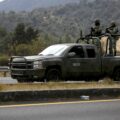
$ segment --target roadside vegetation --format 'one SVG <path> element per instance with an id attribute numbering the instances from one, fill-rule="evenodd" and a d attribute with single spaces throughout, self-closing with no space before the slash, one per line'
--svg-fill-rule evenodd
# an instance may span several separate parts
<path id="1" fill-rule="evenodd" d="M 76 82 L 78 83 L 73 82 L 69 83 L 71 82 L 55 82 L 39 83 L 30 83 L 14 84 L 0 84 L 0 89 L 1 93 L 3 91 L 38 91 L 42 90 L 40 91 L 45 90 L 72 90 L 76 89 L 74 90 L 79 89 L 94 89 L 109 88 L 120 88 L 120 83 L 117 83 L 109 79 L 107 79 L 97 82 Z"/>

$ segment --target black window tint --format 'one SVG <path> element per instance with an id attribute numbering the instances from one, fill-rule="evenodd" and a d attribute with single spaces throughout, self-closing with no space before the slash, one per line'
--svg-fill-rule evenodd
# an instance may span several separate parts
<path id="1" fill-rule="evenodd" d="M 95 50 L 92 48 L 88 48 L 86 49 L 87 51 L 88 58 L 95 58 L 96 56 Z"/>
<path id="2" fill-rule="evenodd" d="M 76 57 L 84 58 L 84 52 L 82 46 L 76 46 L 72 48 L 69 52 L 75 52 L 76 54 L 75 58 Z"/>

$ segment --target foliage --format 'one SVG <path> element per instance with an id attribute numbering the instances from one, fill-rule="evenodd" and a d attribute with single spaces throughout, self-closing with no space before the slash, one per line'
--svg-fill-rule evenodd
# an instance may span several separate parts
<path id="1" fill-rule="evenodd" d="M 32 41 L 28 44 L 20 44 L 16 45 L 16 55 L 24 56 L 29 55 L 33 55 L 37 54 L 50 45 L 57 43 L 55 40 L 55 38 L 50 35 L 41 35 L 41 36 L 37 38 L 37 39 Z"/>
<path id="2" fill-rule="evenodd" d="M 17 44 L 28 43 L 29 43 L 34 39 L 36 38 L 38 34 L 38 30 L 35 30 L 31 27 L 26 28 L 24 24 L 25 23 L 19 23 L 16 27 L 14 31 L 14 33 L 13 42 Z"/>
<path id="3" fill-rule="evenodd" d="M 31 54 L 33 55 L 37 54 L 43 50 L 43 49 L 47 47 L 47 46 L 42 39 L 38 39 L 38 40 L 32 42 L 31 46 L 30 44 Z"/>
<path id="4" fill-rule="evenodd" d="M 9 56 L 5 55 L 2 55 L 1 53 L 0 58 L 0 66 L 8 66 Z"/>
<path id="5" fill-rule="evenodd" d="M 37 31 L 39 30 L 35 30 L 31 27 L 28 27 L 25 32 L 25 38 L 27 43 L 31 42 L 32 40 L 37 38 L 39 32 Z"/>
<path id="6" fill-rule="evenodd" d="M 4 38 L 6 36 L 7 32 L 5 28 L 0 27 L 0 38 Z"/>
<path id="7" fill-rule="evenodd" d="M 16 46 L 16 55 L 19 56 L 23 56 L 30 55 L 31 51 L 29 45 L 24 44 L 20 44 Z"/>
<path id="8" fill-rule="evenodd" d="M 31 26 L 27 27 L 23 24 L 25 23 L 20 23 L 14 28 L 16 29 L 12 32 L 8 33 L 4 39 L 3 39 L 1 46 L 3 46 L 2 50 L 5 50 L 4 53 L 6 52 L 6 48 L 9 55 L 15 54 L 13 55 L 23 55 L 30 54 L 30 50 L 28 46 L 30 46 L 28 45 L 32 42 L 33 38 L 35 40 L 37 38 L 38 34 L 38 30 L 34 30 L 34 28 L 30 27 Z"/>
<path id="9" fill-rule="evenodd" d="M 34 41 L 34 40 L 30 43 L 32 44 L 20 44 L 16 46 L 16 55 L 21 56 L 25 56 L 38 54 L 41 50 L 42 51 L 46 46 L 47 48 L 46 44 L 45 44 L 39 39 L 37 40 Z"/>
<path id="10" fill-rule="evenodd" d="M 21 23 L 17 25 L 14 32 L 14 36 L 13 39 L 14 43 L 19 44 L 26 42 L 25 29 L 25 25 L 22 23 Z"/>

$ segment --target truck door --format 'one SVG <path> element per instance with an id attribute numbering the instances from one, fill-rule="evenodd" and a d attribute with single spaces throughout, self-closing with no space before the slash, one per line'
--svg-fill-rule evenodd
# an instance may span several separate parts
<path id="1" fill-rule="evenodd" d="M 83 64 L 86 64 L 84 63 L 85 55 L 85 54 L 82 46 L 75 46 L 69 50 L 67 59 L 66 59 L 65 63 L 67 74 L 68 77 L 72 79 L 72 78 L 75 79 L 80 79 L 78 78 L 82 77 L 83 73 L 81 72 L 83 72 L 82 67 L 83 69 Z"/>
<path id="2" fill-rule="evenodd" d="M 99 53 L 97 53 L 97 49 L 96 51 L 95 47 L 91 46 L 86 46 L 85 48 L 87 56 L 86 57 L 84 60 L 85 63 L 83 67 L 83 72 L 84 76 L 88 77 L 86 76 L 91 77 L 89 76 L 93 77 L 96 77 L 100 75 L 101 71 L 101 61 Z"/>

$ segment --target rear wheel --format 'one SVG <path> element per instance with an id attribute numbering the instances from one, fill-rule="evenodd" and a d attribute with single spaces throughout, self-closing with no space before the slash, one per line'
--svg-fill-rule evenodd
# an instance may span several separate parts
<path id="1" fill-rule="evenodd" d="M 49 81 L 60 81 L 61 79 L 61 74 L 60 70 L 56 69 L 49 69 L 46 74 L 46 80 Z"/>
<path id="2" fill-rule="evenodd" d="M 119 68 L 117 69 L 116 69 L 113 75 L 113 79 L 116 81 L 120 81 L 120 68 Z"/>

